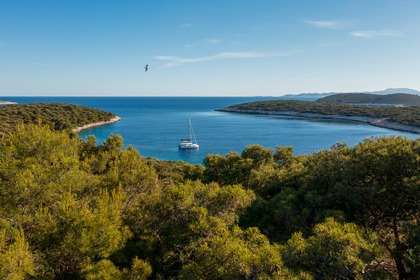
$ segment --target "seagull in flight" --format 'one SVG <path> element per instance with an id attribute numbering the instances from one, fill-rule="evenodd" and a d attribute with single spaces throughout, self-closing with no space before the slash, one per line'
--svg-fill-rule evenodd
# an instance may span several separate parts
<path id="1" fill-rule="evenodd" d="M 148 64 L 147 63 L 145 67 L 144 68 L 146 73 L 148 70 Z"/>

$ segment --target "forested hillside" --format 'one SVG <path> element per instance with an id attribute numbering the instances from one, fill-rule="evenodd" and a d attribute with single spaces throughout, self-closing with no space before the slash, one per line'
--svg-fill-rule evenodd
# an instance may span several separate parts
<path id="1" fill-rule="evenodd" d="M 394 94 L 382 95 L 363 93 L 343 93 L 341 94 L 336 94 L 321 98 L 316 101 L 321 102 L 344 103 L 353 104 L 357 104 L 380 105 L 395 105 L 416 106 L 420 106 L 420 96 L 411 94 L 406 94 L 400 93 Z"/>
<path id="2" fill-rule="evenodd" d="M 18 124 L 28 124 L 41 122 L 48 125 L 55 130 L 69 130 L 73 128 L 101 121 L 108 121 L 115 116 L 114 114 L 100 110 L 82 106 L 62 103 L 33 103 L 31 104 L 23 104 L 0 106 L 0 135 L 15 129 Z"/>
<path id="3" fill-rule="evenodd" d="M 420 106 L 404 107 L 399 107 L 377 106 L 373 107 L 369 106 L 320 102 L 285 100 L 272 100 L 270 101 L 259 101 L 233 105 L 226 108 L 220 109 L 220 111 L 233 112 L 258 113 L 271 112 L 279 112 L 277 113 L 288 112 L 307 113 L 320 114 L 330 116 L 338 115 L 345 116 L 365 117 L 377 119 L 385 119 L 390 122 L 417 127 L 420 127 Z"/>
<path id="4" fill-rule="evenodd" d="M 248 146 L 241 154 L 207 155 L 203 166 L 144 159 L 130 146 L 124 149 L 122 137 L 113 134 L 99 147 L 92 135 L 84 142 L 61 131 L 53 131 L 46 125 L 24 125 L 2 137 L 0 144 L 0 279 L 415 279 L 420 272 L 420 213 L 420 141 L 399 137 L 368 139 L 354 147 L 338 144 L 330 149 L 309 155 L 294 155 L 292 147 L 279 147 L 274 151 L 255 145 Z"/>

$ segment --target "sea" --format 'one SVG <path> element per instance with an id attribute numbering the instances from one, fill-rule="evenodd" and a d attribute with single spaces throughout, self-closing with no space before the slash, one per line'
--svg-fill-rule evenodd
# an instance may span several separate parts
<path id="1" fill-rule="evenodd" d="M 346 121 L 303 118 L 273 115 L 256 115 L 221 112 L 216 110 L 230 105 L 261 100 L 278 100 L 291 99 L 312 101 L 313 98 L 295 97 L 166 97 L 35 97 L 0 97 L 1 100 L 13 101 L 22 104 L 38 102 L 61 102 L 86 106 L 112 112 L 123 119 L 112 124 L 94 128 L 79 133 L 79 138 L 84 139 L 91 134 L 97 138 L 97 143 L 101 144 L 112 134 L 117 134 L 123 137 L 125 146 L 131 145 L 140 152 L 143 157 L 153 157 L 161 160 L 182 161 L 194 164 L 202 164 L 207 154 L 218 154 L 225 155 L 231 152 L 241 153 L 249 144 L 256 144 L 275 150 L 277 146 L 293 146 L 295 154 L 310 154 L 325 149 L 329 149 L 333 144 L 346 142 L 350 147 L 366 138 L 395 135 L 400 135 L 415 139 L 418 134 L 404 132 L 381 128 L 354 121 Z M 178 150 L 180 139 L 189 137 L 189 118 L 192 124 L 197 141 L 200 147 L 196 150 Z"/>

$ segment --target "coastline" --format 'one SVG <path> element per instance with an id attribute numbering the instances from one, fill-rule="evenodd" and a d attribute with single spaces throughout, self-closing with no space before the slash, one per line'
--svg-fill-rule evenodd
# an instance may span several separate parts
<path id="1" fill-rule="evenodd" d="M 254 114 L 277 115 L 292 116 L 296 117 L 311 118 L 331 119 L 338 120 L 348 120 L 361 122 L 369 124 L 375 126 L 383 128 L 391 129 L 395 130 L 420 134 L 420 128 L 397 123 L 393 122 L 390 122 L 385 119 L 373 118 L 369 117 L 357 116 L 333 115 L 328 115 L 313 113 L 304 113 L 292 111 L 274 111 L 252 110 L 243 110 L 226 108 L 225 108 L 215 110 L 217 111 L 228 112 L 235 113 Z"/>
<path id="2" fill-rule="evenodd" d="M 108 121 L 103 121 L 89 124 L 79 127 L 74 128 L 72 131 L 77 133 L 91 128 L 100 126 L 114 123 L 123 119 L 117 116 L 113 118 L 112 118 Z"/>
<path id="3" fill-rule="evenodd" d="M 0 105 L 9 105 L 18 104 L 16 102 L 6 101 L 0 101 Z"/>

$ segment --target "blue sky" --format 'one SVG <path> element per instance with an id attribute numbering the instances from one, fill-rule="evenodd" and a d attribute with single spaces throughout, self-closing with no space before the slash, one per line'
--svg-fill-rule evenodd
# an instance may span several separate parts
<path id="1" fill-rule="evenodd" d="M 247 96 L 264 95 L 277 96 L 291 93 L 373 91 L 393 87 L 405 87 L 420 90 L 420 0 L 223 0 L 218 1 L 182 0 L 96 0 L 0 0 L 0 96 L 30 95 L 83 96 L 99 95 L 110 96 Z M 144 72 L 144 65 L 149 64 L 149 72 Z"/>

